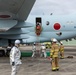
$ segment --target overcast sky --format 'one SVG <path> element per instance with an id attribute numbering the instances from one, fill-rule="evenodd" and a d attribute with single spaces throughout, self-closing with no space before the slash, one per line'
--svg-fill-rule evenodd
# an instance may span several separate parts
<path id="1" fill-rule="evenodd" d="M 74 13 L 75 15 L 76 11 L 76 0 L 36 0 L 36 1 L 31 11 L 31 14 L 35 15 L 39 15 L 43 14 L 50 15 L 48 14 L 52 13 L 56 15 L 70 14 Z"/>

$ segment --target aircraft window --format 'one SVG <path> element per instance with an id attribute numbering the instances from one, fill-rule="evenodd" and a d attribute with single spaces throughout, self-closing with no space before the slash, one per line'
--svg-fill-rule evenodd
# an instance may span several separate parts
<path id="1" fill-rule="evenodd" d="M 49 21 L 46 21 L 46 25 L 49 25 Z"/>

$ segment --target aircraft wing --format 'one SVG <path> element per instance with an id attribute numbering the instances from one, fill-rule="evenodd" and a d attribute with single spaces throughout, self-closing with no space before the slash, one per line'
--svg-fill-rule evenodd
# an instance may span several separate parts
<path id="1" fill-rule="evenodd" d="M 0 19 L 2 20 L 7 19 L 18 20 L 22 21 L 26 20 L 35 2 L 35 0 L 0 0 Z"/>

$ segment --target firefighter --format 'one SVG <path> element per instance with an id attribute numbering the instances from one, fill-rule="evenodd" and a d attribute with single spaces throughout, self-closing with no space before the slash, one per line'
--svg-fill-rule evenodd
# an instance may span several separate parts
<path id="1" fill-rule="evenodd" d="M 20 65 L 21 64 L 22 64 L 20 57 L 21 59 L 21 53 L 18 47 L 19 47 L 20 41 L 21 40 L 17 40 L 16 39 L 15 44 L 12 48 L 10 52 L 10 64 L 12 67 L 11 75 L 16 75 L 19 69 Z"/>
<path id="2" fill-rule="evenodd" d="M 32 52 L 32 57 L 36 57 L 36 43 L 34 43 L 33 46 L 32 51 L 33 53 Z"/>
<path id="3" fill-rule="evenodd" d="M 59 64 L 58 66 L 59 60 L 58 56 L 59 54 L 59 47 L 57 43 L 57 41 L 58 40 L 54 39 L 52 40 L 52 44 L 50 52 L 50 56 L 52 60 L 51 62 L 52 66 L 52 71 L 58 71 L 59 69 Z"/>
<path id="4" fill-rule="evenodd" d="M 60 58 L 63 59 L 64 59 L 64 49 L 63 42 L 60 42 Z"/>
<path id="5" fill-rule="evenodd" d="M 46 52 L 46 48 L 44 43 L 42 43 L 41 48 L 41 58 L 43 55 L 46 59 L 47 55 Z"/>
<path id="6" fill-rule="evenodd" d="M 41 32 L 42 28 L 41 30 L 41 23 L 37 22 L 36 27 L 36 32 L 37 36 L 39 36 Z"/>

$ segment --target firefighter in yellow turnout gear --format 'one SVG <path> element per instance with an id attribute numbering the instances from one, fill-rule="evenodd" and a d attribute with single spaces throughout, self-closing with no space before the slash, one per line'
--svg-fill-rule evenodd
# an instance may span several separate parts
<path id="1" fill-rule="evenodd" d="M 64 59 L 64 47 L 62 42 L 60 42 L 60 58 L 63 59 Z"/>
<path id="2" fill-rule="evenodd" d="M 59 64 L 58 66 L 59 58 L 58 59 L 59 51 L 59 47 L 57 43 L 56 45 L 57 41 L 58 40 L 54 39 L 52 40 L 52 44 L 50 52 L 50 56 L 52 59 L 51 63 L 52 65 L 52 71 L 58 71 L 59 69 Z"/>

